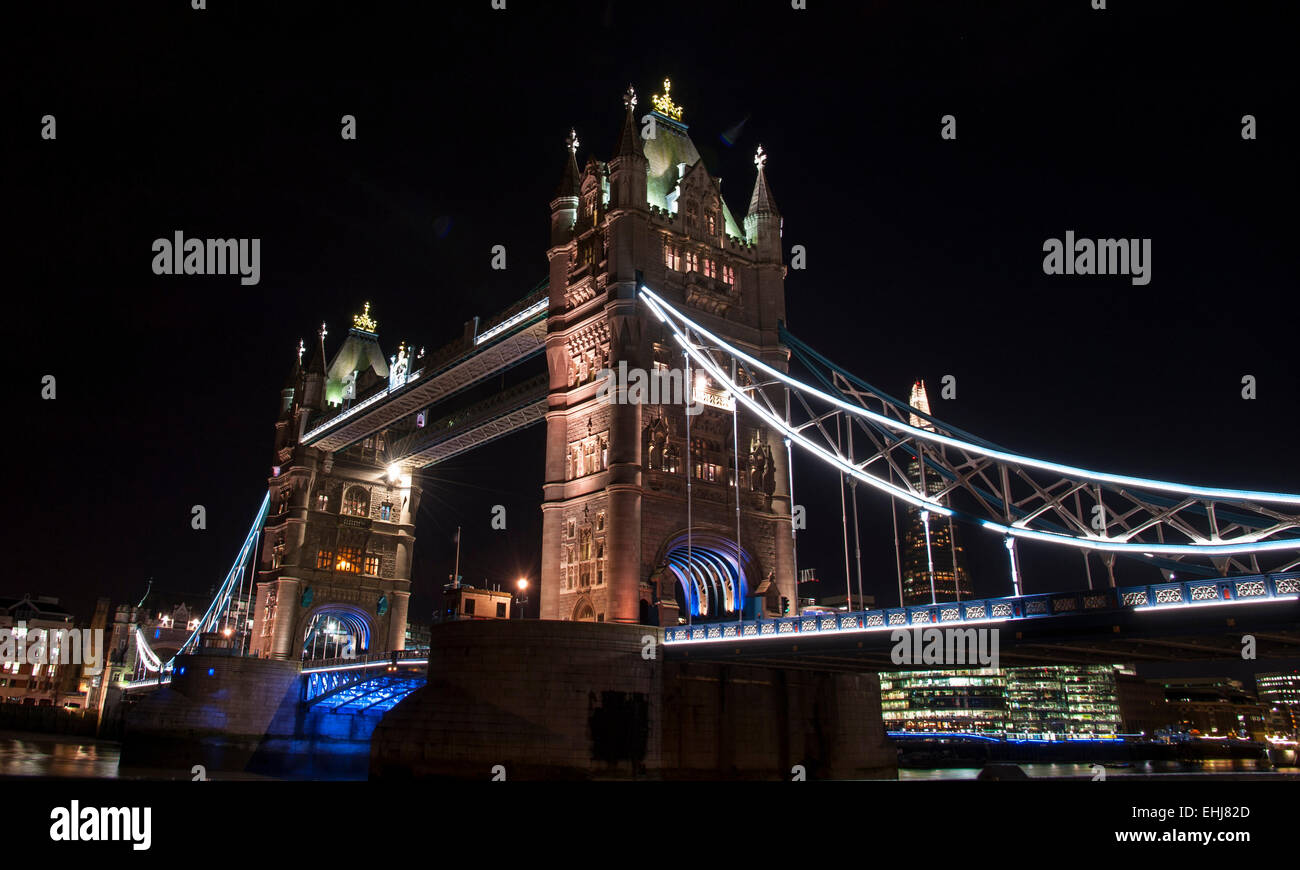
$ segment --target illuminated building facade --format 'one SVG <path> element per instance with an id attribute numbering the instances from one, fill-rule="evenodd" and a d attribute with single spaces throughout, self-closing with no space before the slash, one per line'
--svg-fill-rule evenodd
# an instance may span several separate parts
<path id="1" fill-rule="evenodd" d="M 681 620 L 705 621 L 780 614 L 783 599 L 795 601 L 786 450 L 778 435 L 740 415 L 738 437 L 734 437 L 731 399 L 695 372 L 688 389 L 702 413 L 687 418 L 681 389 L 659 401 L 604 401 L 598 397 L 602 370 L 637 370 L 685 382 L 683 354 L 670 332 L 637 297 L 639 279 L 695 320 L 775 367 L 785 368 L 788 356 L 777 335 L 785 309 L 780 216 L 768 185 L 761 148 L 746 217 L 737 222 L 695 146 L 666 80 L 649 113 L 638 111 L 634 89 L 625 92 L 623 125 L 608 163 L 589 157 L 580 170 L 577 134 L 569 134 L 566 166 L 551 206 L 547 356 L 549 370 L 540 613 L 543 619 L 675 625 Z M 740 508 L 740 543 L 737 539 L 737 500 Z"/>
<path id="2" fill-rule="evenodd" d="M 1255 677 L 1257 693 L 1260 703 L 1267 707 L 1277 723 L 1277 727 L 1294 737 L 1300 732 L 1300 670 L 1259 673 Z"/>
<path id="3" fill-rule="evenodd" d="M 1070 736 L 1074 735 L 1107 736 L 1119 734 L 1122 730 L 1115 671 L 1113 665 L 1080 665 L 1005 669 L 1009 733 L 1033 737 Z"/>
<path id="4" fill-rule="evenodd" d="M 880 672 L 882 718 L 888 731 L 958 733 L 1000 736 L 1007 731 L 1006 676 L 996 669 L 968 669 L 970 670 Z"/>
<path id="5" fill-rule="evenodd" d="M 0 663 L 0 703 L 13 703 L 38 706 L 62 706 L 66 703 L 79 703 L 78 682 L 81 670 L 81 664 L 62 663 L 56 632 L 73 629 L 73 616 L 60 606 L 58 597 L 34 596 L 29 594 L 18 598 L 0 598 L 0 629 L 7 629 L 15 651 L 21 649 L 27 654 L 20 660 L 18 654 Z M 44 652 L 33 655 L 33 650 L 39 643 Z"/>
<path id="6" fill-rule="evenodd" d="M 913 506 L 908 507 L 902 543 L 902 578 L 904 605 L 919 605 L 971 597 L 970 581 L 963 563 L 963 553 L 951 519 Z M 934 497 L 945 489 L 945 480 L 914 458 L 907 467 L 913 488 Z M 912 387 L 908 404 L 925 415 L 931 414 L 924 382 L 917 380 Z M 908 422 L 914 427 L 933 430 L 933 425 L 922 416 L 912 413 Z"/>
<path id="7" fill-rule="evenodd" d="M 304 432 L 324 418 L 345 411 L 404 377 L 410 362 L 405 345 L 386 361 L 380 347 L 377 326 L 367 303 L 327 365 L 325 344 L 328 333 L 323 323 L 304 369 L 302 344 L 282 394 L 269 487 L 269 506 L 260 541 L 254 612 L 248 646 L 253 655 L 279 659 L 320 658 L 404 648 L 410 588 L 410 569 L 420 489 L 412 484 L 412 469 L 390 462 L 390 447 L 405 433 L 396 428 L 373 433 L 341 449 L 328 451 L 301 443 Z M 416 427 L 414 416 L 406 425 Z"/>
<path id="8" fill-rule="evenodd" d="M 1015 737 L 1050 740 L 1072 737 L 1108 737 L 1122 733 L 1114 665 L 1052 666 L 1024 668 L 881 672 L 882 715 L 888 730 Z"/>

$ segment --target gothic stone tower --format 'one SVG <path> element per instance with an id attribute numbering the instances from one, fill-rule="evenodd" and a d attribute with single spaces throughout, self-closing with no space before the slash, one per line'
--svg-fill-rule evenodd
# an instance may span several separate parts
<path id="1" fill-rule="evenodd" d="M 386 380 L 389 373 L 367 305 L 326 369 L 323 325 L 306 370 L 301 369 L 302 350 L 282 392 L 268 512 L 261 540 L 251 650 L 254 655 L 280 659 L 331 656 L 403 649 L 410 589 L 410 568 L 419 490 L 412 486 L 410 470 L 388 465 L 384 432 L 332 453 L 301 444 L 303 433 L 320 420 L 339 411 Z M 404 366 L 404 350 L 393 362 Z"/>
<path id="2" fill-rule="evenodd" d="M 602 369 L 683 370 L 686 360 L 669 332 L 637 297 L 637 278 L 711 330 L 782 370 L 789 359 L 776 330 L 785 310 L 780 217 L 765 180 L 761 147 L 755 184 L 742 232 L 691 140 L 666 82 L 651 114 L 637 122 L 633 88 L 624 95 L 625 118 L 612 158 L 606 163 L 591 159 L 578 170 L 576 134 L 570 134 L 568 162 L 551 208 L 550 293 L 547 346 L 549 389 L 543 516 L 541 618 L 677 625 L 681 602 L 688 602 L 696 622 L 735 616 L 737 585 L 745 616 L 779 615 L 782 597 L 795 601 L 787 455 L 780 437 L 742 412 L 739 422 L 739 463 L 734 461 L 732 416 L 718 387 L 700 379 L 693 387 L 700 400 L 718 400 L 690 419 L 690 444 L 682 399 L 662 396 L 663 404 L 605 402 L 597 396 Z M 736 546 L 736 472 L 740 474 L 741 541 Z"/>

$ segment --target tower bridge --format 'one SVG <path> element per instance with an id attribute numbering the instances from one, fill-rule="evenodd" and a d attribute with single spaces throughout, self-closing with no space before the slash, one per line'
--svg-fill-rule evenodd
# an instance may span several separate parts
<path id="1" fill-rule="evenodd" d="M 781 221 L 759 148 L 743 222 L 737 220 L 695 147 L 666 84 L 648 117 L 638 119 L 634 89 L 625 92 L 623 120 L 609 159 L 578 161 L 579 138 L 571 131 L 551 209 L 547 278 L 497 316 L 469 322 L 457 339 L 431 354 L 403 344 L 386 356 L 368 304 L 330 355 L 323 324 L 309 352 L 302 345 L 283 390 L 266 495 L 232 569 L 180 656 L 223 634 L 238 654 L 301 665 L 301 703 L 351 711 L 388 709 L 419 688 L 418 662 L 402 657 L 420 490 L 414 472 L 533 425 L 544 424 L 540 606 L 542 620 L 647 626 L 665 642 L 670 661 L 758 662 L 766 666 L 869 670 L 880 666 L 884 640 L 897 625 L 997 624 L 1016 634 L 1008 648 L 1033 658 L 1054 645 L 1061 660 L 1232 654 L 1226 628 L 1268 627 L 1276 650 L 1293 655 L 1295 610 L 1300 587 L 1300 495 L 1191 485 L 1073 467 L 998 446 L 932 416 L 924 400 L 897 400 L 797 338 L 786 327 Z M 796 597 L 797 531 L 791 517 L 796 484 L 791 463 L 797 449 L 844 486 L 859 486 L 911 509 L 927 553 L 928 585 L 898 567 L 899 607 L 809 617 L 787 610 Z M 952 523 L 1002 539 L 1007 549 L 1006 597 L 974 600 L 957 566 Z M 1016 547 L 1055 547 L 1082 555 L 1090 589 L 1036 596 L 1024 594 Z M 650 372 L 681 369 L 696 415 L 679 404 L 602 400 L 600 372 L 623 367 Z M 1165 575 L 1146 587 L 1117 587 L 1115 559 L 1134 559 Z M 156 684 L 177 667 L 154 654 L 137 631 L 141 684 Z M 232 599 L 252 597 L 252 623 L 222 623 Z M 948 578 L 937 582 L 933 546 L 953 548 Z M 1183 611 L 1180 619 L 1152 618 L 1148 608 Z M 649 118 L 655 136 L 640 135 Z"/>

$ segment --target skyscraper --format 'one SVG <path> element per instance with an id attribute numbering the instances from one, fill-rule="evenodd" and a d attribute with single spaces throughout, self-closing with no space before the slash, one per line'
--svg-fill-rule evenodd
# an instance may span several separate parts
<path id="1" fill-rule="evenodd" d="M 970 581 L 963 563 L 962 548 L 957 541 L 951 519 L 916 507 L 909 507 L 902 545 L 902 571 L 903 605 L 916 605 L 972 597 Z M 945 480 L 933 469 L 925 466 L 915 457 L 909 464 L 908 473 L 914 489 L 936 497 L 946 488 Z M 911 414 L 909 420 L 912 426 L 933 431 L 934 427 L 928 420 L 930 409 L 924 381 L 918 380 L 913 384 L 908 403 L 923 415 Z"/>

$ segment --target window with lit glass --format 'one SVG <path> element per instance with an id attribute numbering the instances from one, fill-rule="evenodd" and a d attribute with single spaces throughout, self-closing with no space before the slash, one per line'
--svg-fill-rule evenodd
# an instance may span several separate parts
<path id="1" fill-rule="evenodd" d="M 348 573 L 360 573 L 362 564 L 362 555 L 359 548 L 351 547 L 343 547 L 339 549 L 338 556 L 335 566 L 335 570 Z"/>
<path id="2" fill-rule="evenodd" d="M 355 486 L 349 488 L 345 493 L 342 505 L 342 511 L 346 516 L 363 517 L 369 514 L 370 497 L 368 491 L 363 487 Z"/>
<path id="3" fill-rule="evenodd" d="M 378 576 L 380 560 L 378 555 L 374 554 L 366 554 L 364 562 L 364 574 L 371 576 Z"/>
<path id="4" fill-rule="evenodd" d="M 331 570 L 333 566 L 333 550 L 322 549 L 318 553 L 316 568 L 324 570 Z"/>
<path id="5" fill-rule="evenodd" d="M 316 510 L 321 511 L 327 511 L 329 508 L 329 498 L 327 494 L 323 492 L 317 494 L 316 503 Z"/>

